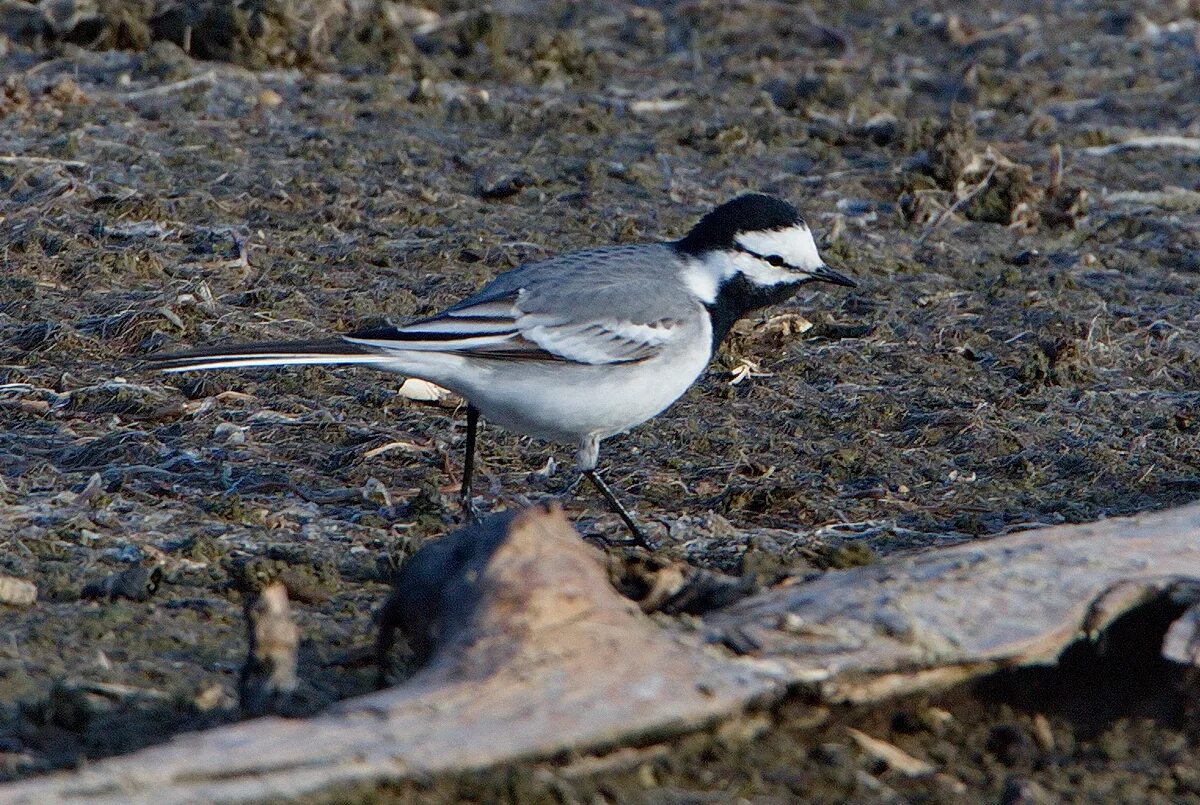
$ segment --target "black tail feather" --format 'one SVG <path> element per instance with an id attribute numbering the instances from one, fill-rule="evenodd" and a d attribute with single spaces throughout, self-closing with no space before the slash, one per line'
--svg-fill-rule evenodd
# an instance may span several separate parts
<path id="1" fill-rule="evenodd" d="M 143 368 L 153 371 L 178 371 L 261 366 L 279 366 L 305 364 L 369 363 L 385 360 L 381 355 L 340 338 L 322 339 L 323 340 L 264 342 L 226 346 L 203 347 L 179 352 L 153 355 L 144 362 Z"/>

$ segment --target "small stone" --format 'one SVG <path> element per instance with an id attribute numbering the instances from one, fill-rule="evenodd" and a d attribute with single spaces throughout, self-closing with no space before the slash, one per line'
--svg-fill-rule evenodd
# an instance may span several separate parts
<path id="1" fill-rule="evenodd" d="M 532 185 L 535 181 L 527 172 L 520 171 L 492 169 L 483 171 L 476 179 L 476 188 L 478 195 L 485 200 L 499 200 L 508 198 L 518 194 L 524 188 Z"/>
<path id="2" fill-rule="evenodd" d="M 283 105 L 283 99 L 281 95 L 272 89 L 266 88 L 259 92 L 257 99 L 258 106 L 267 109 L 273 109 Z"/>
<path id="3" fill-rule="evenodd" d="M 923 709 L 918 715 L 918 719 L 926 729 L 935 734 L 942 734 L 954 723 L 955 717 L 948 711 L 938 707 L 931 706 Z"/>
<path id="4" fill-rule="evenodd" d="M 86 94 L 73 79 L 68 77 L 60 80 L 49 90 L 49 97 L 61 104 L 80 104 L 85 103 L 89 100 Z"/>
<path id="5" fill-rule="evenodd" d="M 1105 758 L 1118 762 L 1127 760 L 1133 752 L 1127 732 L 1119 727 L 1115 727 L 1102 734 L 1097 742 L 1097 747 Z"/>
<path id="6" fill-rule="evenodd" d="M 1010 777 L 1005 782 L 1000 799 L 1001 805 L 1048 805 L 1056 800 L 1042 787 L 1032 780 L 1022 778 Z"/>
<path id="7" fill-rule="evenodd" d="M 987 748 L 1000 762 L 1009 767 L 1022 766 L 1029 766 L 1032 762 L 1036 753 L 1036 749 L 1029 735 L 1017 725 L 1009 724 L 1002 724 L 994 727 L 990 730 L 987 741 Z"/>
<path id="8" fill-rule="evenodd" d="M 109 576 L 101 580 L 87 584 L 83 589 L 81 595 L 86 599 L 114 601 L 120 598 L 136 601 L 145 601 L 154 595 L 159 587 L 163 576 L 161 568 L 157 564 L 148 566 L 135 566 Z"/>
<path id="9" fill-rule="evenodd" d="M 193 700 L 193 706 L 200 712 L 208 712 L 216 709 L 220 707 L 225 703 L 226 695 L 224 688 L 220 684 L 214 683 L 207 685 L 198 692 Z"/>
<path id="10" fill-rule="evenodd" d="M 734 720 L 727 722 L 717 729 L 716 739 L 722 744 L 728 747 L 732 747 L 747 744 L 766 732 L 771 726 L 770 719 L 762 715 L 758 715 Z"/>
<path id="11" fill-rule="evenodd" d="M 778 627 L 781 631 L 798 634 L 804 631 L 806 625 L 802 617 L 793 612 L 787 612 L 780 620 Z"/>
<path id="12" fill-rule="evenodd" d="M 399 395 L 408 399 L 420 402 L 438 403 L 451 396 L 451 392 L 444 388 L 418 378 L 407 378 L 398 390 Z"/>
<path id="13" fill-rule="evenodd" d="M 958 797 L 965 795 L 968 789 L 965 783 L 954 777 L 944 773 L 936 773 L 933 778 L 939 787 Z"/>
<path id="14" fill-rule="evenodd" d="M 384 508 L 392 508 L 392 500 L 386 486 L 380 481 L 373 477 L 367 479 L 362 492 L 363 498 L 368 502 L 374 503 Z"/>
<path id="15" fill-rule="evenodd" d="M 7 576 L 0 576 L 0 604 L 5 604 L 13 606 L 31 606 L 37 600 L 37 588 L 35 584 L 25 580 Z"/>
<path id="16" fill-rule="evenodd" d="M 870 118 L 862 127 L 862 133 L 877 145 L 883 146 L 893 142 L 897 139 L 900 131 L 899 119 L 895 115 L 888 113 L 879 113 Z"/>
<path id="17" fill-rule="evenodd" d="M 215 439 L 227 445 L 241 445 L 246 443 L 246 428 L 230 423 L 220 423 L 214 430 L 213 434 Z"/>
<path id="18" fill-rule="evenodd" d="M 414 86 L 408 97 L 409 103 L 427 103 L 439 101 L 439 96 L 434 81 L 427 77 L 417 82 Z"/>

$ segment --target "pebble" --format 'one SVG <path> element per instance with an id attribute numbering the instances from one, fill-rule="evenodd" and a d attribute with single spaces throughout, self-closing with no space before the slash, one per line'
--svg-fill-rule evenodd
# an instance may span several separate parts
<path id="1" fill-rule="evenodd" d="M 257 99 L 258 106 L 262 108 L 271 109 L 277 108 L 283 104 L 283 99 L 281 95 L 272 89 L 266 88 L 259 92 Z"/>
<path id="2" fill-rule="evenodd" d="M 862 127 L 862 133 L 878 146 L 886 145 L 896 140 L 900 132 L 900 124 L 898 119 L 895 115 L 888 113 L 879 113 L 870 118 Z"/>
<path id="3" fill-rule="evenodd" d="M 392 500 L 386 486 L 376 478 L 370 476 L 365 483 L 362 491 L 362 495 L 365 501 L 374 503 L 384 508 L 390 508 L 392 505 Z"/>
<path id="4" fill-rule="evenodd" d="M 164 575 L 159 565 L 142 566 L 138 565 L 108 576 L 101 580 L 87 584 L 82 591 L 81 596 L 86 599 L 94 599 L 112 601 L 122 598 L 135 601 L 144 601 L 150 599 L 157 591 Z"/>
<path id="5" fill-rule="evenodd" d="M 0 576 L 0 604 L 7 604 L 13 606 L 30 606 L 35 603 L 37 596 L 37 588 L 35 584 L 25 580 L 7 576 Z"/>

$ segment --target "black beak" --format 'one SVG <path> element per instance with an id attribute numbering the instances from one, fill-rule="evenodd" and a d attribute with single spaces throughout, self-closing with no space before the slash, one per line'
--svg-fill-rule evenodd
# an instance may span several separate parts
<path id="1" fill-rule="evenodd" d="M 857 282 L 841 273 L 834 270 L 827 265 L 821 265 L 820 267 L 809 272 L 813 280 L 830 283 L 836 285 L 853 288 L 857 287 Z"/>

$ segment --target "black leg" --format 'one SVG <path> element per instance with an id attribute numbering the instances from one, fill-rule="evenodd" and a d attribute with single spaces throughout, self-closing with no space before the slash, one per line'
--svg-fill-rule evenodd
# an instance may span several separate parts
<path id="1" fill-rule="evenodd" d="M 472 485 L 479 413 L 476 407 L 468 403 L 467 408 L 467 429 L 464 464 L 462 482 L 460 493 L 460 502 L 467 522 L 472 523 L 478 520 L 478 515 L 474 507 L 472 496 Z"/>
<path id="2" fill-rule="evenodd" d="M 604 481 L 599 477 L 593 468 L 582 472 L 592 483 L 606 500 L 610 507 L 624 522 L 631 534 L 633 544 L 653 551 L 653 549 L 646 537 L 630 513 L 623 505 Z"/>

